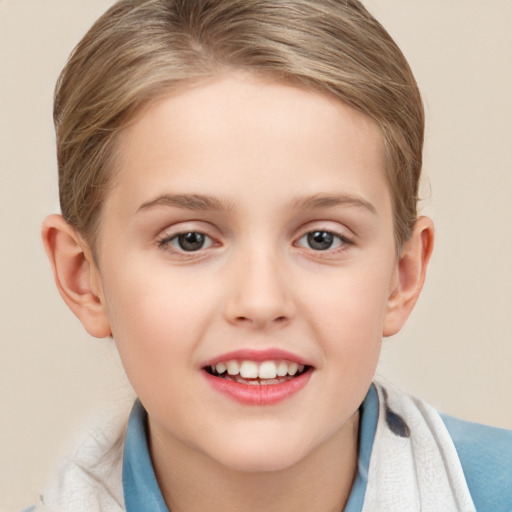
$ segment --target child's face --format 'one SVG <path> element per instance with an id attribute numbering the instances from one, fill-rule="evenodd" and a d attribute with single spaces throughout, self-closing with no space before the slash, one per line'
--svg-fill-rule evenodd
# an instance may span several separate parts
<path id="1" fill-rule="evenodd" d="M 352 439 L 358 410 L 374 374 L 388 317 L 388 300 L 398 282 L 393 230 L 392 202 L 385 177 L 383 138 L 373 121 L 325 95 L 235 73 L 180 91 L 150 106 L 128 127 L 121 140 L 122 165 L 103 208 L 98 245 L 98 283 L 112 332 L 130 381 L 149 414 L 153 446 L 157 451 L 159 443 L 241 470 L 267 470 L 287 467 L 318 451 L 329 440 Z M 305 364 L 307 372 L 284 383 L 248 386 L 207 373 L 210 363 L 280 361 Z M 272 375 L 276 370 L 271 363 L 262 366 Z"/>

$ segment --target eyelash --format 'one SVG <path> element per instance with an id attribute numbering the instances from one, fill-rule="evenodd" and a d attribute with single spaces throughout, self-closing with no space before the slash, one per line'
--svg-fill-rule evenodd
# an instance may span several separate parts
<path id="1" fill-rule="evenodd" d="M 166 251 L 183 256 L 194 255 L 200 251 L 207 249 L 214 245 L 215 241 L 208 235 L 200 231 L 189 230 L 170 235 L 165 235 L 157 241 L 157 246 Z M 173 245 L 174 240 L 178 244 L 180 244 L 180 238 L 188 236 L 189 235 L 197 235 L 204 237 L 205 241 L 208 245 L 205 248 L 203 243 L 197 250 L 187 250 L 182 247 L 177 247 Z"/>
<path id="2" fill-rule="evenodd" d="M 340 233 L 338 233 L 328 229 L 315 229 L 308 231 L 301 236 L 294 245 L 298 247 L 302 247 L 307 249 L 316 257 L 320 257 L 327 258 L 331 256 L 335 256 L 349 249 L 354 244 L 353 240 Z M 327 247 L 324 249 L 316 249 L 310 246 L 311 241 L 309 238 L 319 234 L 323 235 L 322 238 L 331 237 L 331 246 Z M 307 245 L 301 245 L 302 240 L 306 240 Z M 332 247 L 332 244 L 337 244 L 337 247 Z"/>
<path id="3" fill-rule="evenodd" d="M 185 257 L 197 257 L 197 254 L 208 249 L 216 244 L 215 240 L 204 232 L 191 230 L 176 233 L 176 234 L 162 236 L 157 242 L 158 247 L 165 251 Z M 353 245 L 353 240 L 339 233 L 326 229 L 318 229 L 308 231 L 301 236 L 294 244 L 294 246 L 308 249 L 315 253 L 326 255 L 335 254 L 347 250 L 349 246 Z M 182 247 L 183 238 L 189 235 L 193 235 L 203 237 L 203 243 L 196 249 L 188 250 Z M 316 241 L 320 244 L 324 241 L 330 242 L 330 246 L 323 249 L 310 247 L 314 235 L 320 235 L 321 240 Z M 333 243 L 338 245 L 332 249 Z M 304 246 L 301 242 L 305 239 Z"/>

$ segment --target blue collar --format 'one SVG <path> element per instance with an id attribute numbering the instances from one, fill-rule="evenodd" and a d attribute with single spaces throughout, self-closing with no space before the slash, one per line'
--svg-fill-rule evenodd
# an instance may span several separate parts
<path id="1" fill-rule="evenodd" d="M 343 512 L 361 512 L 367 487 L 370 458 L 373 446 L 378 419 L 379 411 L 379 403 L 378 394 L 374 385 L 372 384 L 360 409 L 359 453 L 358 458 L 358 472 L 350 493 L 349 499 Z"/>
<path id="2" fill-rule="evenodd" d="M 129 417 L 123 453 L 123 488 L 126 512 L 169 512 L 164 500 L 157 482 L 149 452 L 147 422 L 147 414 L 140 401 L 137 398 Z"/>
<path id="3" fill-rule="evenodd" d="M 123 487 L 126 512 L 169 512 L 164 500 L 157 482 L 149 452 L 147 422 L 147 414 L 139 400 L 136 400 L 129 417 L 123 455 Z M 349 499 L 344 512 L 361 512 L 367 484 L 367 479 L 370 457 L 373 445 L 379 410 L 377 391 L 372 385 L 361 407 L 358 471 Z"/>

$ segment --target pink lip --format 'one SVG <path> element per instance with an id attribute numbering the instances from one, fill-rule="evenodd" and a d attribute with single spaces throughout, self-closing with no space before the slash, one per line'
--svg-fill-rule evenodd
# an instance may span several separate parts
<path id="1" fill-rule="evenodd" d="M 211 365 L 215 365 L 220 362 L 226 362 L 232 360 L 248 360 L 257 362 L 275 360 L 285 360 L 308 366 L 312 366 L 311 363 L 292 353 L 281 349 L 266 349 L 262 350 L 250 349 L 241 349 L 227 353 L 204 362 L 201 366 L 203 368 Z"/>
<path id="2" fill-rule="evenodd" d="M 202 372 L 209 385 L 215 390 L 241 403 L 248 405 L 258 405 L 260 406 L 276 404 L 290 397 L 305 387 L 314 371 L 310 369 L 300 375 L 280 384 L 256 385 L 250 385 L 224 379 L 210 374 L 204 370 Z M 231 359 L 237 359 L 232 357 Z"/>
<path id="3" fill-rule="evenodd" d="M 204 362 L 201 367 L 202 373 L 210 386 L 216 391 L 221 393 L 230 398 L 247 405 L 272 405 L 289 398 L 306 386 L 313 372 L 312 366 L 310 362 L 290 352 L 280 349 L 242 349 L 223 354 Z M 215 376 L 207 372 L 205 368 L 221 362 L 226 362 L 232 360 L 247 360 L 259 362 L 273 360 L 284 360 L 311 367 L 299 376 L 278 384 L 258 385 L 249 385 Z"/>

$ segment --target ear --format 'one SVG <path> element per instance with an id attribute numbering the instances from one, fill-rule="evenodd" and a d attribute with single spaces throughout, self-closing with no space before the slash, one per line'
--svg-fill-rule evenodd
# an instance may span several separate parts
<path id="1" fill-rule="evenodd" d="M 420 217 L 415 224 L 410 238 L 405 242 L 397 265 L 393 288 L 389 297 L 383 330 L 383 336 L 390 336 L 395 334 L 402 328 L 415 305 L 423 286 L 427 268 L 433 248 L 434 236 L 434 227 L 430 218 Z"/>
<path id="2" fill-rule="evenodd" d="M 62 297 L 70 309 L 80 320 L 87 331 L 93 336 L 100 338 L 109 336 L 111 331 L 106 312 L 101 285 L 101 280 L 99 272 L 88 246 L 77 233 L 73 227 L 68 224 L 61 215 L 51 215 L 45 219 L 42 229 L 42 238 L 46 252 L 51 264 L 56 285 Z"/>

